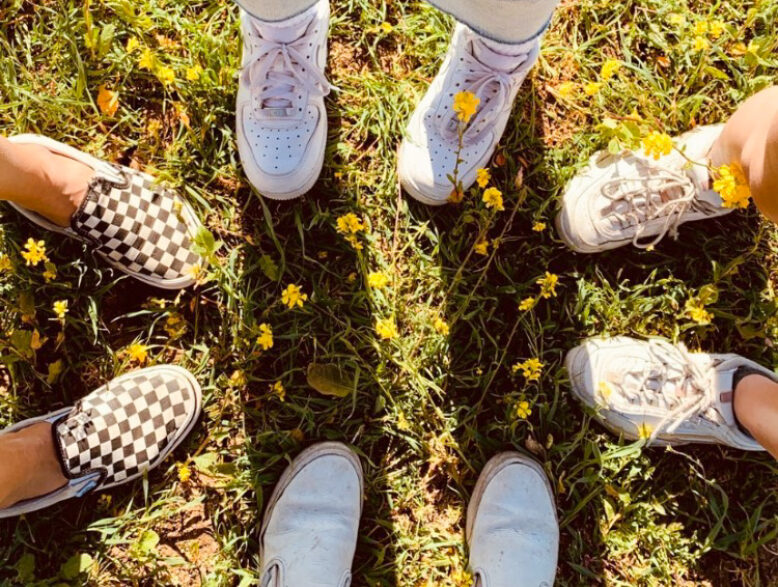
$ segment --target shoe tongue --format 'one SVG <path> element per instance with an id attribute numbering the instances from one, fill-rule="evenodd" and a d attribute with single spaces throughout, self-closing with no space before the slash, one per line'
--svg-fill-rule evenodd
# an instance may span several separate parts
<path id="1" fill-rule="evenodd" d="M 280 43 L 292 43 L 301 37 L 307 29 L 313 17 L 307 14 L 305 19 L 295 19 L 290 23 L 285 23 L 282 25 L 263 23 L 260 28 L 262 37 L 268 40 Z"/>
<path id="2" fill-rule="evenodd" d="M 279 25 L 263 23 L 261 27 L 261 34 L 263 38 L 274 42 L 287 44 L 296 41 L 305 33 L 311 22 L 313 17 L 310 15 L 304 15 L 300 18 L 296 18 L 290 23 L 287 22 L 280 26 Z M 291 108 L 292 104 L 289 99 L 282 97 L 265 99 L 263 106 L 267 108 L 276 109 L 284 109 Z M 278 68 L 281 72 L 286 68 L 282 58 L 278 57 L 274 65 L 273 69 Z M 289 87 L 290 94 L 294 90 L 290 85 Z"/>
<path id="3" fill-rule="evenodd" d="M 527 55 L 531 49 L 534 41 L 521 44 L 511 45 L 500 43 L 486 39 L 480 38 L 473 42 L 473 54 L 483 64 L 493 69 L 504 72 L 511 72 L 521 65 L 527 59 Z"/>

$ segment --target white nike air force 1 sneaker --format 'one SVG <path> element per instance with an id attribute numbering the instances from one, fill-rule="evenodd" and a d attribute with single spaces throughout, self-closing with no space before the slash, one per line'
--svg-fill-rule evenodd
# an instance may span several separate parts
<path id="1" fill-rule="evenodd" d="M 426 204 L 433 205 L 445 205 L 454 187 L 448 177 L 454 173 L 457 158 L 459 121 L 453 107 L 455 94 L 465 91 L 471 92 L 481 99 L 478 109 L 465 132 L 458 177 L 466 190 L 475 182 L 477 169 L 486 167 L 506 127 L 516 94 L 539 55 L 539 39 L 534 39 L 521 45 L 508 45 L 487 40 L 459 22 L 456 27 L 450 47 L 440 71 L 412 116 L 399 151 L 398 172 L 403 186 L 412 197 Z"/>
<path id="2" fill-rule="evenodd" d="M 328 0 L 321 0 L 307 11 L 288 20 L 276 23 L 261 21 L 241 10 L 241 24 L 244 42 L 242 71 L 239 83 L 236 112 L 236 125 L 239 153 L 247 178 L 259 193 L 271 199 L 288 200 L 299 197 L 311 189 L 319 177 L 323 165 L 327 136 L 327 117 L 324 100 L 331 88 L 324 73 L 327 57 L 327 40 L 330 10 Z"/>

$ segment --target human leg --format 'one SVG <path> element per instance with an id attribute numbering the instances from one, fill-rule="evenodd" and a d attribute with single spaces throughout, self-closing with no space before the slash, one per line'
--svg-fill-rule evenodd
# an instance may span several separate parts
<path id="1" fill-rule="evenodd" d="M 39 145 L 29 144 L 16 144 L 4 137 L 0 137 L 0 199 L 10 201 L 40 214 L 60 226 L 69 226 L 71 217 L 83 200 L 94 173 L 93 168 L 73 159 L 58 155 Z"/>
<path id="2" fill-rule="evenodd" d="M 711 149 L 711 162 L 714 167 L 736 163 L 742 167 L 749 185 L 753 199 L 760 211 L 773 221 L 778 221 L 778 86 L 773 86 L 754 95 L 744 102 L 727 122 L 718 140 Z"/>

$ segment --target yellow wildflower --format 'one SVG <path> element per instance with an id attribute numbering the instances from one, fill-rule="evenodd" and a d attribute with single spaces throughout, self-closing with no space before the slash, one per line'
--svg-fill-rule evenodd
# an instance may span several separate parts
<path id="1" fill-rule="evenodd" d="M 613 59 L 609 59 L 603 63 L 600 73 L 600 77 L 605 81 L 609 80 L 618 72 L 622 65 L 622 63 L 618 60 Z"/>
<path id="2" fill-rule="evenodd" d="M 693 42 L 693 47 L 694 51 L 699 52 L 705 51 L 710 47 L 710 43 L 705 37 L 699 36 L 695 36 Z"/>
<path id="3" fill-rule="evenodd" d="M 37 266 L 40 262 L 44 262 L 48 261 L 45 244 L 43 240 L 36 241 L 29 237 L 25 244 L 25 250 L 21 251 L 21 255 L 25 260 L 27 266 Z"/>
<path id="4" fill-rule="evenodd" d="M 181 483 L 186 484 L 190 480 L 191 476 L 191 470 L 185 462 L 177 466 L 177 472 L 178 478 Z"/>
<path id="5" fill-rule="evenodd" d="M 391 23 L 384 21 L 380 26 L 381 30 L 386 34 L 390 34 L 393 30 L 393 26 Z"/>
<path id="6" fill-rule="evenodd" d="M 540 232 L 544 231 L 547 227 L 546 223 L 542 222 L 535 222 L 533 225 L 532 230 L 536 232 Z"/>
<path id="7" fill-rule="evenodd" d="M 127 41 L 125 49 L 127 53 L 131 53 L 135 51 L 140 45 L 139 39 L 136 37 L 130 37 Z"/>
<path id="8" fill-rule="evenodd" d="M 166 86 L 172 84 L 175 80 L 175 72 L 172 68 L 165 66 L 157 66 L 155 73 L 156 77 Z"/>
<path id="9" fill-rule="evenodd" d="M 4 254 L 0 254 L 0 272 L 8 271 L 12 269 L 12 263 L 8 255 Z"/>
<path id="10" fill-rule="evenodd" d="M 515 374 L 520 370 L 525 378 L 528 382 L 539 381 L 544 365 L 538 358 L 531 358 L 519 363 L 515 364 L 512 369 Z"/>
<path id="11" fill-rule="evenodd" d="M 450 328 L 446 321 L 440 317 L 436 317 L 433 323 L 433 327 L 438 334 L 445 336 L 449 334 Z"/>
<path id="12" fill-rule="evenodd" d="M 472 93 L 467 91 L 456 93 L 454 97 L 453 111 L 457 114 L 459 120 L 467 124 L 475 114 L 480 103 L 480 99 Z"/>
<path id="13" fill-rule="evenodd" d="M 725 31 L 725 23 L 719 20 L 714 20 L 709 22 L 708 32 L 710 37 L 714 39 L 718 39 Z"/>
<path id="14" fill-rule="evenodd" d="M 532 411 L 529 402 L 525 400 L 522 400 L 516 403 L 516 414 L 518 418 L 522 419 L 526 419 L 531 415 Z"/>
<path id="15" fill-rule="evenodd" d="M 520 311 L 528 311 L 534 307 L 536 301 L 534 297 L 527 297 L 519 303 L 518 307 Z"/>
<path id="16" fill-rule="evenodd" d="M 195 65 L 190 67 L 186 70 L 186 79 L 189 81 L 197 81 L 201 76 L 203 72 L 203 68 L 199 65 Z"/>
<path id="17" fill-rule="evenodd" d="M 566 81 L 557 86 L 556 90 L 560 97 L 567 98 L 571 96 L 575 91 L 577 87 L 575 83 L 570 81 Z"/>
<path id="18" fill-rule="evenodd" d="M 128 347 L 126 351 L 127 355 L 131 361 L 135 361 L 139 364 L 143 364 L 147 361 L 148 355 L 148 346 L 138 343 L 133 343 Z"/>
<path id="19" fill-rule="evenodd" d="M 751 192 L 750 187 L 741 164 L 735 163 L 730 165 L 724 165 L 714 170 L 715 179 L 713 185 L 713 189 L 720 194 L 722 201 L 722 205 L 727 208 L 748 208 Z"/>
<path id="20" fill-rule="evenodd" d="M 141 69 L 145 69 L 151 71 L 153 70 L 156 64 L 156 58 L 153 52 L 147 47 L 145 47 L 138 60 L 138 65 Z"/>
<path id="21" fill-rule="evenodd" d="M 287 307 L 291 309 L 295 307 L 303 307 L 304 302 L 308 300 L 307 294 L 303 293 L 299 287 L 294 284 L 290 284 L 282 293 L 282 301 Z"/>
<path id="22" fill-rule="evenodd" d="M 539 278 L 536 282 L 541 288 L 540 296 L 544 298 L 556 297 L 556 287 L 559 279 L 558 275 L 550 273 L 547 270 L 544 277 Z"/>
<path id="23" fill-rule="evenodd" d="M 363 248 L 361 243 L 357 239 L 357 233 L 361 231 L 365 231 L 366 227 L 363 221 L 353 213 L 348 213 L 337 218 L 336 223 L 337 231 L 345 236 L 346 240 L 357 250 L 361 250 Z"/>
<path id="24" fill-rule="evenodd" d="M 59 320 L 64 320 L 65 316 L 69 312 L 68 304 L 68 300 L 58 300 L 53 303 L 53 310 L 55 314 Z"/>
<path id="25" fill-rule="evenodd" d="M 600 91 L 602 84 L 601 82 L 588 82 L 583 86 L 584 93 L 588 96 L 592 96 L 596 95 Z"/>
<path id="26" fill-rule="evenodd" d="M 383 318 L 378 320 L 375 325 L 375 329 L 377 333 L 382 339 L 387 340 L 392 339 L 398 336 L 398 332 L 396 324 L 393 318 Z"/>
<path id="27" fill-rule="evenodd" d="M 387 286 L 390 281 L 387 275 L 382 272 L 370 272 L 367 279 L 368 286 L 377 289 L 381 289 Z"/>
<path id="28" fill-rule="evenodd" d="M 474 246 L 474 250 L 477 254 L 485 256 L 488 254 L 489 240 L 485 238 L 481 238 Z"/>
<path id="29" fill-rule="evenodd" d="M 485 188 L 491 180 L 491 175 L 490 170 L 483 168 L 477 170 L 476 181 L 480 188 Z"/>
<path id="30" fill-rule="evenodd" d="M 706 310 L 704 305 L 699 299 L 693 298 L 688 300 L 687 301 L 685 307 L 688 314 L 692 320 L 701 325 L 705 325 L 710 324 L 714 317 L 713 314 Z"/>
<path id="31" fill-rule="evenodd" d="M 698 36 L 702 36 L 708 33 L 709 26 L 707 21 L 702 20 L 695 23 L 693 29 L 693 33 Z"/>
<path id="32" fill-rule="evenodd" d="M 280 401 L 284 402 L 286 397 L 286 391 L 284 386 L 282 382 L 278 379 L 271 387 L 271 392 L 276 394 L 279 397 Z"/>
<path id="33" fill-rule="evenodd" d="M 231 387 L 236 388 L 240 388 L 245 387 L 247 383 L 247 379 L 244 371 L 237 369 L 229 376 L 229 383 Z"/>
<path id="34" fill-rule="evenodd" d="M 645 422 L 641 423 L 643 424 L 638 425 L 637 429 L 638 439 L 645 440 L 650 438 L 653 432 L 652 426 Z"/>
<path id="35" fill-rule="evenodd" d="M 498 211 L 504 211 L 504 208 L 502 192 L 496 188 L 492 187 L 485 190 L 482 197 L 485 204 L 487 208 L 492 208 Z"/>
<path id="36" fill-rule="evenodd" d="M 263 350 L 268 350 L 274 346 L 274 341 L 272 329 L 270 325 L 266 323 L 259 324 L 259 327 L 260 334 L 257 338 L 257 344 L 262 347 Z"/>
<path id="37" fill-rule="evenodd" d="M 644 136 L 642 143 L 645 154 L 657 160 L 662 156 L 670 154 L 673 148 L 673 141 L 671 137 L 665 133 L 661 133 L 653 131 L 645 137 Z"/>

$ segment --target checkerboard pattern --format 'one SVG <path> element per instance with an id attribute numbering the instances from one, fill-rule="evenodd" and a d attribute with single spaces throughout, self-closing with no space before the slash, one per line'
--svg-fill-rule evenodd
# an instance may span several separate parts
<path id="1" fill-rule="evenodd" d="M 64 467 L 74 478 L 93 471 L 106 471 L 102 486 L 129 480 L 156 466 L 166 447 L 182 440 L 199 404 L 190 383 L 179 374 L 156 371 L 149 376 L 142 370 L 119 378 L 95 391 L 79 402 L 68 416 L 56 426 L 56 434 Z"/>
<path id="2" fill-rule="evenodd" d="M 118 173 L 126 180 L 121 184 L 99 176 L 93 180 L 84 202 L 72 219 L 72 229 L 98 246 L 98 252 L 130 273 L 140 274 L 164 280 L 177 279 L 191 274 L 193 266 L 201 263 L 200 257 L 191 250 L 191 237 L 196 229 L 185 212 L 185 205 L 174 192 L 160 188 L 152 177 L 126 167 L 115 166 Z"/>

